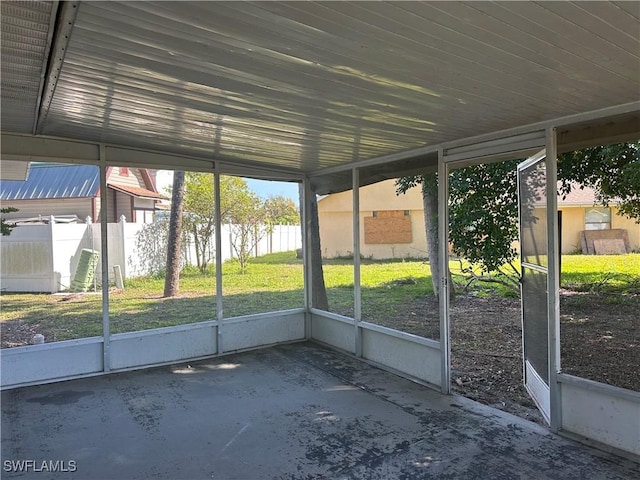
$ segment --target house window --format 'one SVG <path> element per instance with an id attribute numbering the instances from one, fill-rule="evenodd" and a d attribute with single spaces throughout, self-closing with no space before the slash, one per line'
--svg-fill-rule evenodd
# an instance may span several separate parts
<path id="1" fill-rule="evenodd" d="M 376 217 L 378 216 L 378 212 L 377 211 L 373 211 L 372 213 L 372 217 Z"/>
<path id="2" fill-rule="evenodd" d="M 585 230 L 607 230 L 611 228 L 611 209 L 608 207 L 591 207 L 586 209 L 585 214 Z"/>
<path id="3" fill-rule="evenodd" d="M 404 210 L 404 216 L 410 216 L 410 211 L 408 210 Z"/>

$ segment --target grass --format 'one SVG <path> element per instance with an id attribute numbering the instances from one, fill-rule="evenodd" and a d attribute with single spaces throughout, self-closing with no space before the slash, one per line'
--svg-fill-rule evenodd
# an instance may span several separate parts
<path id="1" fill-rule="evenodd" d="M 575 255 L 567 255 L 562 257 L 562 285 L 566 288 L 577 291 L 630 294 L 640 294 L 640 253 L 622 255 L 599 255 L 595 256 Z"/>
<path id="2" fill-rule="evenodd" d="M 190 268 L 181 275 L 179 298 L 162 299 L 164 280 L 162 276 L 131 279 L 125 282 L 125 289 L 110 292 L 110 325 L 112 334 L 216 319 L 216 286 L 214 270 L 208 270 L 204 275 Z M 237 262 L 230 261 L 223 264 L 223 305 L 225 318 L 248 314 L 303 307 L 303 262 L 295 257 L 295 252 L 283 252 L 252 259 L 246 274 L 240 274 Z M 6 326 L 10 322 L 30 332 L 43 333 L 49 342 L 102 335 L 101 295 L 2 294 L 0 324 Z M 421 260 L 372 261 L 361 260 L 361 283 L 363 316 L 374 321 L 391 315 L 404 305 L 416 298 L 433 294 L 428 264 Z M 563 257 L 562 278 L 563 286 L 574 290 L 635 295 L 640 293 L 640 253 L 620 256 L 594 256 L 568 255 Z M 344 260 L 328 260 L 324 266 L 325 282 L 332 311 L 349 314 L 353 311 L 353 264 Z M 497 284 L 475 284 L 473 288 L 478 295 L 509 295 L 510 290 Z M 450 267 L 454 273 L 459 271 L 460 263 L 452 260 Z M 610 295 L 606 298 L 620 298 Z"/>

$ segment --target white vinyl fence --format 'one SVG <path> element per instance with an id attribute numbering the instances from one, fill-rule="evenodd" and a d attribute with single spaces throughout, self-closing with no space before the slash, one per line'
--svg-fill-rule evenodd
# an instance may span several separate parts
<path id="1" fill-rule="evenodd" d="M 0 276 L 0 290 L 7 292 L 47 292 L 54 293 L 68 289 L 75 275 L 81 251 L 86 248 L 101 252 L 100 224 L 59 224 L 53 222 L 45 225 L 27 225 L 15 227 L 9 235 L 1 238 Z M 107 246 L 109 254 L 109 275 L 113 282 L 114 266 L 119 266 L 124 279 L 146 275 L 163 269 L 166 259 L 166 226 L 160 223 L 146 224 L 135 224 L 122 222 L 108 224 Z M 256 256 L 301 248 L 301 229 L 299 225 L 279 225 L 258 241 L 251 253 Z M 235 257 L 232 246 L 233 239 L 228 226 L 222 225 L 222 261 Z M 197 265 L 193 240 L 188 238 L 183 243 L 182 256 L 185 264 Z M 207 254 L 210 265 L 215 263 L 215 240 L 211 239 Z M 101 277 L 98 273 L 96 281 L 96 289 Z M 101 259 L 96 270 L 100 271 Z"/>

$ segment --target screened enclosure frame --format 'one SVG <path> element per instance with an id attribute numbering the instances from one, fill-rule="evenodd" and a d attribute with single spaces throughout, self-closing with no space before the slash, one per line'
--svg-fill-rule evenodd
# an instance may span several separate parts
<path id="1" fill-rule="evenodd" d="M 217 298 L 215 320 L 187 325 L 113 335 L 109 331 L 107 254 L 103 258 L 103 336 L 9 349 L 0 352 L 3 389 L 168 364 L 287 342 L 312 340 L 354 355 L 382 368 L 450 394 L 450 327 L 447 277 L 444 273 L 440 279 L 440 339 L 436 341 L 361 321 L 359 239 L 354 235 L 354 308 L 354 318 L 311 308 L 311 278 L 308 205 L 312 195 L 312 181 L 315 176 L 335 174 L 336 169 L 308 174 L 285 175 L 286 179 L 303 184 L 301 215 L 303 226 L 304 301 L 299 309 L 228 318 L 224 318 L 220 257 L 216 260 Z M 551 405 L 551 426 L 553 430 L 603 446 L 637 455 L 638 435 L 629 419 L 640 412 L 640 393 L 606 385 L 562 373 L 559 369 L 559 353 L 555 342 L 550 351 L 556 357 L 550 363 Z M 117 146 L 2 133 L 3 149 L 12 160 L 47 161 L 63 159 L 67 162 L 99 165 L 101 187 L 105 187 L 107 166 L 123 165 L 196 170 L 214 174 L 214 185 L 218 187 L 220 174 L 235 174 L 225 163 L 133 150 Z M 446 206 L 449 170 L 460 166 L 509 158 L 547 148 L 547 152 L 555 152 L 557 139 L 553 124 L 547 123 L 435 146 L 429 151 L 437 155 L 439 177 L 448 179 L 438 185 L 440 255 L 441 265 L 448 265 L 448 210 Z M 351 175 L 354 213 L 353 218 L 354 233 L 359 231 L 359 190 L 363 178 L 362 173 L 398 160 L 398 156 L 363 162 L 341 170 Z M 556 121 L 561 126 L 640 110 L 640 105 L 633 104 Z M 555 249 L 553 236 L 558 227 L 552 219 L 548 225 L 550 247 Z M 557 296 L 548 304 L 548 313 L 557 315 Z M 101 225 L 102 247 L 106 247 L 106 217 Z M 133 151 L 140 153 L 135 163 L 123 160 Z M 557 278 L 550 279 L 550 288 L 557 293 Z M 221 239 L 218 227 L 216 243 L 219 252 Z M 557 322 L 550 336 L 557 340 Z M 605 425 L 601 413 L 603 408 L 608 412 Z M 282 181 L 282 171 L 272 175 Z"/>

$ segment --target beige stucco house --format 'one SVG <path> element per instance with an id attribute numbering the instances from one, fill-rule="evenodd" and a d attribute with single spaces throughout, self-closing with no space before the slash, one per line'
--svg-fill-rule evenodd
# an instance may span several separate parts
<path id="1" fill-rule="evenodd" d="M 400 258 L 423 258 L 427 256 L 426 240 L 421 189 L 413 188 L 403 195 L 396 195 L 395 180 L 389 180 L 360 188 L 360 250 L 364 257 L 377 259 Z M 615 204 L 605 207 L 595 205 L 595 196 L 593 190 L 576 188 L 565 199 L 559 198 L 558 203 L 561 219 L 561 250 L 563 254 L 574 253 L 582 251 L 580 234 L 586 230 L 625 230 L 628 238 L 628 250 L 640 251 L 640 224 L 619 214 Z M 353 251 L 352 192 L 348 191 L 319 198 L 318 205 L 322 253 L 325 259 L 351 255 Z"/>
<path id="2" fill-rule="evenodd" d="M 583 252 L 581 237 L 581 231 L 600 231 L 617 230 L 627 238 L 627 251 L 640 251 L 640 224 L 631 219 L 621 215 L 618 212 L 617 202 L 611 202 L 608 207 L 597 205 L 595 193 L 591 188 L 574 188 L 566 198 L 558 198 L 558 209 L 561 214 L 561 250 L 562 254 Z"/>
<path id="3" fill-rule="evenodd" d="M 395 180 L 389 180 L 360 188 L 360 251 L 364 257 L 377 259 L 394 258 L 426 258 L 427 248 L 421 189 L 412 187 L 406 194 L 396 195 Z M 351 255 L 353 251 L 352 191 L 347 191 L 325 196 L 319 199 L 318 208 L 322 253 L 325 258 L 332 258 Z"/>

